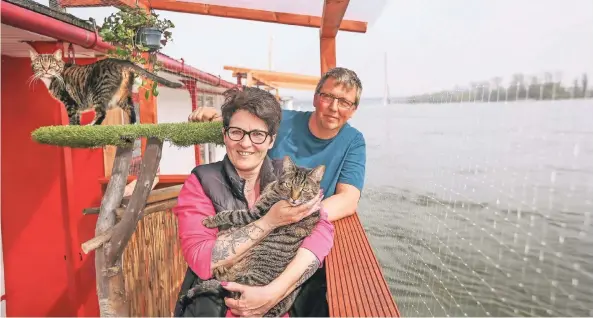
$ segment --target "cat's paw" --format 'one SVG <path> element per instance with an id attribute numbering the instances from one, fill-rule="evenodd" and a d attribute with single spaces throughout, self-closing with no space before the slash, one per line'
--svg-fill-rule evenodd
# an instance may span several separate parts
<path id="1" fill-rule="evenodd" d="M 214 228 L 218 227 L 218 226 L 214 220 L 214 217 L 206 217 L 202 222 L 203 225 L 208 228 Z"/>
<path id="2" fill-rule="evenodd" d="M 213 271 L 213 276 L 218 277 L 222 277 L 226 278 L 226 276 L 228 272 L 228 268 L 224 266 L 218 266 L 220 267 L 216 267 Z"/>

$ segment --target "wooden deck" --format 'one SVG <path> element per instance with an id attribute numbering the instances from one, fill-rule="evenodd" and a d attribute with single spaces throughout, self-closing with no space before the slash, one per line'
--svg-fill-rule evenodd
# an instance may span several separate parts
<path id="1" fill-rule="evenodd" d="M 396 317 L 400 316 L 397 306 L 385 280 L 381 268 L 369 242 L 363 227 L 357 214 L 334 222 L 335 230 L 334 245 L 326 260 L 326 271 L 328 287 L 327 295 L 330 313 L 330 317 Z M 160 175 L 159 184 L 151 193 L 147 201 L 153 202 L 166 199 L 170 199 L 178 194 L 180 184 L 184 182 L 188 175 Z M 98 213 L 98 208 L 88 209 L 87 213 Z M 106 185 L 109 178 L 100 178 L 100 183 Z M 128 182 L 136 178 L 130 177 Z"/>
<path id="2" fill-rule="evenodd" d="M 334 222 L 335 230 L 334 245 L 326 261 L 327 267 L 328 298 L 330 317 L 343 317 L 348 316 L 399 317 L 400 314 L 385 280 L 380 266 L 371 247 L 358 216 L 358 214 Z"/>

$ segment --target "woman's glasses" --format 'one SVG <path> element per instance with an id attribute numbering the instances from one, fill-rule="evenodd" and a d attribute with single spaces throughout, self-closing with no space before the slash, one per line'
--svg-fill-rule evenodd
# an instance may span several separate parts
<path id="1" fill-rule="evenodd" d="M 226 127 L 225 130 L 226 135 L 233 141 L 241 141 L 245 135 L 248 135 L 250 139 L 253 144 L 262 144 L 266 140 L 269 135 L 267 131 L 255 130 L 247 131 L 237 127 Z"/>

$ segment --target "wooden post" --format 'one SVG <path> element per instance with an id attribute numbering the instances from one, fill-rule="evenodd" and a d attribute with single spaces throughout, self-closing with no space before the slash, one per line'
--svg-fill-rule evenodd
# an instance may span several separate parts
<path id="1" fill-rule="evenodd" d="M 110 316 L 129 317 L 129 307 L 126 301 L 125 285 L 123 276 L 121 260 L 113 266 L 108 265 L 107 258 L 109 251 L 109 246 L 102 245 L 96 250 L 95 257 L 96 279 L 100 313 L 101 317 Z M 120 206 L 123 197 L 131 162 L 133 149 L 131 147 L 118 147 L 116 151 L 111 177 L 101 203 L 100 213 L 96 225 L 95 235 L 100 236 L 111 230 L 116 223 L 116 208 Z"/>
<path id="2" fill-rule="evenodd" d="M 325 0 L 323 10 L 320 28 L 320 40 L 321 76 L 330 69 L 336 67 L 336 39 L 337 33 L 343 21 L 343 18 L 349 4 L 349 0 Z"/>
<path id="3" fill-rule="evenodd" d="M 329 69 L 336 67 L 336 41 L 335 37 L 326 38 L 320 37 L 320 47 L 321 69 L 321 75 L 325 74 Z"/>
<path id="4" fill-rule="evenodd" d="M 120 221 L 116 223 L 117 219 L 116 209 L 121 205 L 131 162 L 132 147 L 118 147 L 113 166 L 113 172 L 101 205 L 94 239 L 86 243 L 83 249 L 87 251 L 97 248 L 95 258 L 96 262 L 97 288 L 101 316 L 114 316 L 125 317 L 129 316 L 129 305 L 126 298 L 122 264 L 123 252 L 136 228 L 138 220 L 140 220 L 154 181 L 161 157 L 163 142 L 156 138 L 149 138 L 146 147 L 141 166 L 141 170 L 130 201 Z"/>
<path id="5" fill-rule="evenodd" d="M 145 78 L 146 82 L 146 85 L 139 87 L 139 94 L 140 124 L 158 123 L 157 114 L 157 98 L 152 94 L 151 89 L 153 82 Z M 146 148 L 146 138 L 142 138 L 141 143 L 141 151 L 143 155 Z M 152 66 L 147 64 L 145 66 L 147 71 L 152 71 Z M 148 53 L 142 53 L 143 57 L 148 60 Z M 149 96 L 147 100 L 145 95 L 148 90 Z"/>
<path id="6" fill-rule="evenodd" d="M 108 264 L 113 265 L 120 263 L 125 248 L 129 240 L 136 229 L 137 223 L 145 206 L 153 184 L 162 154 L 163 141 L 156 138 L 149 138 L 146 146 L 146 150 L 143 156 L 140 171 L 134 191 L 121 221 L 114 226 L 113 230 L 113 234 L 108 244 L 110 245 L 107 257 Z"/>

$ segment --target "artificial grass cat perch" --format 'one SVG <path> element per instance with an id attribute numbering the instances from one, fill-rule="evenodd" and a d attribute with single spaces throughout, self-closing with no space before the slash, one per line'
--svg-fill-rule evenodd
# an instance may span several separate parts
<path id="1" fill-rule="evenodd" d="M 206 123 L 173 123 L 151 124 L 121 125 L 108 125 L 80 126 L 76 125 L 68 126 L 47 126 L 36 129 L 32 134 L 32 138 L 38 143 L 75 148 L 96 148 L 111 145 L 121 147 L 132 146 L 134 140 L 141 137 L 156 138 L 164 141 L 168 141 L 177 146 L 181 147 L 185 147 L 203 143 L 211 143 L 222 144 L 222 124 L 219 122 L 208 122 Z"/>
<path id="2" fill-rule="evenodd" d="M 98 298 L 101 316 L 111 316 L 126 317 L 130 316 L 126 297 L 122 263 L 123 252 L 134 232 L 138 222 L 144 215 L 144 209 L 154 181 L 161 157 L 164 141 L 169 141 L 175 145 L 183 147 L 204 143 L 222 143 L 221 122 L 214 123 L 185 123 L 99 126 L 48 126 L 39 128 L 32 133 L 33 140 L 39 143 L 74 148 L 94 148 L 110 145 L 117 146 L 111 177 L 102 200 L 95 231 L 95 237 L 82 245 L 85 253 L 95 250 L 95 262 Z M 121 206 L 131 163 L 134 140 L 140 137 L 147 137 L 146 149 L 141 163 L 140 172 L 132 194 L 119 221 L 116 211 Z"/>

